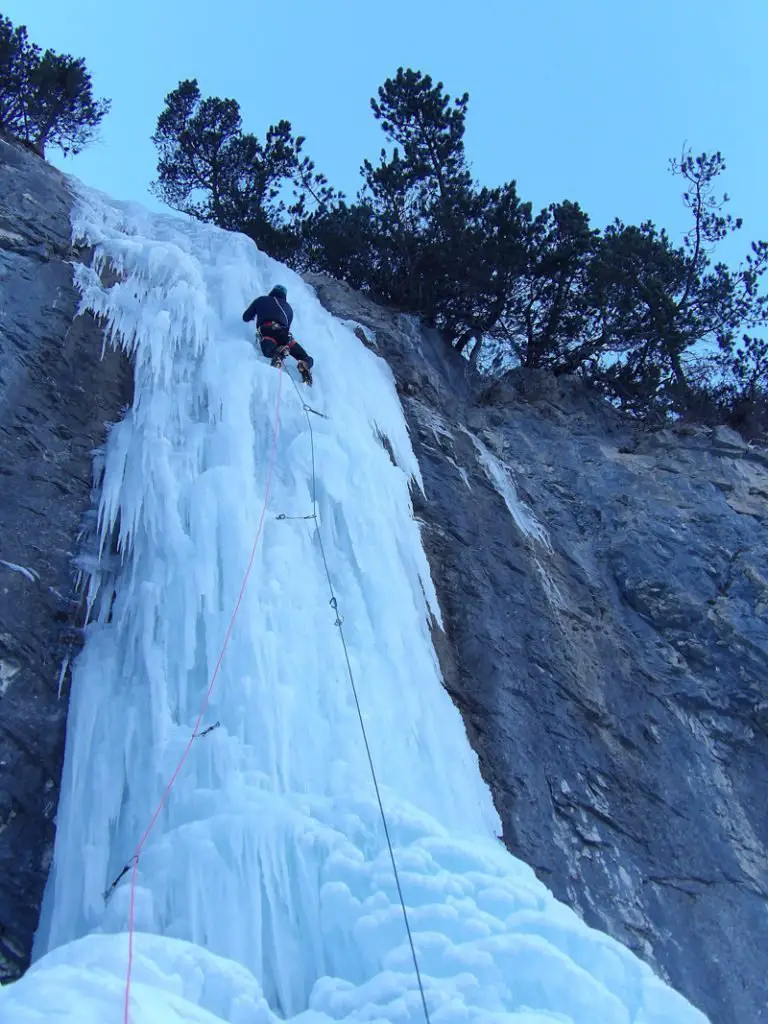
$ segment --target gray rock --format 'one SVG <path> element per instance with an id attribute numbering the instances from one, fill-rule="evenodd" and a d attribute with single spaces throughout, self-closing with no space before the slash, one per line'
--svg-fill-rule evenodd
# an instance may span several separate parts
<path id="1" fill-rule="evenodd" d="M 447 686 L 459 708 L 502 818 L 504 842 L 587 920 L 630 945 L 719 1024 L 765 1024 L 768 993 L 762 951 L 768 947 L 767 878 L 768 718 L 768 455 L 729 431 L 700 428 L 641 433 L 575 380 L 514 371 L 495 384 L 479 380 L 437 333 L 379 308 L 339 283 L 315 276 L 309 279 L 328 308 L 351 324 L 393 367 L 424 477 L 426 494 L 413 489 L 414 514 L 420 519 L 447 630 L 432 629 Z M 51 850 L 63 746 L 67 684 L 61 663 L 78 648 L 80 624 L 73 564 L 92 499 L 92 453 L 130 396 L 130 368 L 112 351 L 101 358 L 101 331 L 87 318 L 78 318 L 70 265 L 69 196 L 63 176 L 26 151 L 0 140 L 0 981 L 17 975 L 27 963 Z"/>
<path id="2" fill-rule="evenodd" d="M 460 710 L 503 822 L 503 839 L 513 853 L 528 862 L 547 885 L 587 920 L 627 944 L 719 1024 L 768 1023 L 768 978 L 763 967 L 768 941 L 768 502 L 768 458 L 731 431 L 682 428 L 650 433 L 634 428 L 577 380 L 515 370 L 491 386 L 469 374 L 468 365 L 435 334 L 405 317 L 383 311 L 344 285 L 318 275 L 307 277 L 330 312 L 375 332 L 378 349 L 395 372 L 427 491 L 412 493 L 447 629 L 432 631 L 447 687 Z"/>
<path id="3" fill-rule="evenodd" d="M 79 299 L 73 284 L 70 260 L 70 196 L 62 175 L 32 154 L 0 137 L 0 982 L 19 976 L 28 963 L 53 844 L 67 710 L 67 662 L 78 651 L 80 619 L 73 561 L 82 516 L 91 501 L 93 451 L 103 440 L 107 421 L 114 421 L 130 398 L 130 374 L 123 358 L 109 350 L 101 360 L 102 332 L 88 317 L 75 318 Z"/>

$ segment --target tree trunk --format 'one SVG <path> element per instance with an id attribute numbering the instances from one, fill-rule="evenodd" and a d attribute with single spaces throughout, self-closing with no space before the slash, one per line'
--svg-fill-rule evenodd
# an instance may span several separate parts
<path id="1" fill-rule="evenodd" d="M 680 403 L 683 411 L 689 407 L 691 396 L 691 389 L 686 377 L 679 353 L 673 351 L 670 355 L 670 361 L 676 384 L 676 390 L 678 394 Z"/>
<path id="2" fill-rule="evenodd" d="M 478 331 L 474 335 L 475 339 L 475 343 L 470 354 L 469 363 L 472 369 L 476 369 L 482 347 L 482 334 Z"/>

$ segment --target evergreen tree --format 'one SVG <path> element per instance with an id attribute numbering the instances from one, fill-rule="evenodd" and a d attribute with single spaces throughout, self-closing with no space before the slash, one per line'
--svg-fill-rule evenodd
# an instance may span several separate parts
<path id="1" fill-rule="evenodd" d="M 528 208 L 523 231 L 524 259 L 510 291 L 501 321 L 501 329 L 520 365 L 530 368 L 549 368 L 557 372 L 574 371 L 605 343 L 588 287 L 590 263 L 595 251 L 599 232 L 590 228 L 588 215 L 576 203 L 565 201 L 545 208 L 534 218 Z"/>
<path id="2" fill-rule="evenodd" d="M 378 100 L 371 99 L 371 107 L 388 140 L 395 147 L 392 160 L 407 177 L 398 183 L 406 186 L 415 213 L 429 217 L 434 203 L 452 204 L 456 196 L 472 185 L 464 148 L 465 122 L 469 97 L 467 93 L 453 101 L 443 90 L 443 83 L 432 84 L 431 76 L 400 67 L 394 79 L 387 79 L 378 91 Z M 382 151 L 379 167 L 376 172 L 367 160 L 364 165 L 366 182 L 373 191 L 376 179 L 387 178 L 387 155 Z"/>
<path id="3" fill-rule="evenodd" d="M 44 52 L 37 45 L 30 43 L 25 26 L 14 27 L 9 19 L 0 15 L 0 128 L 34 146 L 42 156 L 48 146 L 58 147 L 66 154 L 76 154 L 92 141 L 98 126 L 108 111 L 110 101 L 94 99 L 91 79 L 83 59 L 58 54 L 49 49 Z"/>
<path id="4" fill-rule="evenodd" d="M 152 139 L 158 149 L 158 177 L 151 187 L 155 194 L 173 208 L 226 229 L 243 231 L 272 256 L 291 262 L 298 256 L 300 223 L 307 215 L 307 199 L 319 204 L 332 202 L 336 196 L 324 177 L 316 172 L 312 161 L 303 154 L 304 138 L 294 136 L 290 122 L 282 120 L 268 129 L 262 143 L 254 134 L 243 132 L 239 104 L 234 99 L 202 98 L 197 79 L 183 81 L 167 96 Z M 288 191 L 293 186 L 292 201 Z"/>
<path id="5" fill-rule="evenodd" d="M 466 212 L 472 200 L 471 180 L 466 164 L 463 139 L 468 95 L 452 101 L 440 82 L 433 86 L 431 76 L 399 68 L 394 79 L 387 79 L 370 105 L 392 149 L 382 149 L 376 166 L 366 159 L 361 170 L 364 181 L 360 202 L 369 217 L 379 257 L 372 269 L 372 291 L 404 308 L 419 311 L 432 318 L 439 314 L 443 293 L 439 283 L 444 279 L 445 252 L 440 246 L 456 244 L 456 230 L 460 229 L 462 208 Z"/>
<path id="6" fill-rule="evenodd" d="M 696 412 L 700 420 L 724 422 L 740 431 L 746 437 L 768 442 L 768 339 L 744 335 L 739 344 L 710 358 L 707 370 L 696 391 Z"/>
<path id="7" fill-rule="evenodd" d="M 160 154 L 156 192 L 174 207 L 227 228 L 246 231 L 267 251 L 301 269 L 324 270 L 399 310 L 419 314 L 472 362 L 483 355 L 483 365 L 513 365 L 584 375 L 623 408 L 640 416 L 663 418 L 671 413 L 724 419 L 739 412 L 742 422 L 765 422 L 768 342 L 742 333 L 766 324 L 768 305 L 758 286 L 768 266 L 768 244 L 756 242 L 742 265 L 733 270 L 714 258 L 715 247 L 742 223 L 725 212 L 728 196 L 716 196 L 717 180 L 726 167 L 720 154 L 684 155 L 671 168 L 685 183 L 683 200 L 691 214 L 691 227 L 679 245 L 649 220 L 636 226 L 616 221 L 601 232 L 593 228 L 585 211 L 572 200 L 551 204 L 537 214 L 519 197 L 514 180 L 495 188 L 481 187 L 471 176 L 464 142 L 469 96 L 451 99 L 441 83 L 420 72 L 401 68 L 380 87 L 370 106 L 387 140 L 376 162 L 363 161 L 361 191 L 350 204 L 315 169 L 286 120 L 270 128 L 263 142 L 244 132 L 235 100 L 202 99 L 196 80 L 184 82 L 167 97 L 154 139 Z"/>
<path id="8" fill-rule="evenodd" d="M 421 72 L 399 68 L 394 78 L 387 79 L 370 104 L 390 146 L 381 150 L 377 164 L 365 159 L 361 171 L 364 184 L 356 204 L 329 210 L 320 218 L 308 261 L 314 268 L 340 275 L 377 298 L 404 310 L 420 313 L 462 351 L 473 338 L 477 355 L 481 339 L 496 326 L 504 310 L 508 292 L 522 258 L 521 227 L 524 217 L 514 181 L 496 189 L 478 188 L 471 178 L 464 146 L 465 121 L 469 98 L 466 93 L 453 101 L 442 85 Z"/>
<path id="9" fill-rule="evenodd" d="M 755 242 L 742 265 L 733 270 L 721 262 L 713 263 L 714 248 L 729 234 L 741 228 L 741 221 L 723 212 L 729 196 L 715 197 L 715 182 L 726 166 L 720 153 L 695 157 L 686 151 L 680 161 L 671 161 L 672 171 L 687 183 L 682 199 L 692 215 L 692 224 L 681 245 L 675 247 L 664 230 L 647 221 L 638 227 L 615 222 L 605 232 L 592 269 L 593 288 L 607 335 L 606 345 L 617 357 L 595 369 L 596 380 L 625 407 L 641 412 L 652 407 L 658 412 L 685 413 L 698 403 L 702 384 L 696 377 L 702 367 L 701 352 L 718 348 L 727 357 L 735 351 L 738 332 L 765 324 L 768 319 L 768 299 L 759 292 L 759 282 L 768 267 L 768 244 Z"/>
<path id="10" fill-rule="evenodd" d="M 482 345 L 496 339 L 509 337 L 505 317 L 526 263 L 525 228 L 531 218 L 531 205 L 520 201 L 514 181 L 493 189 L 483 188 L 465 200 L 457 210 L 457 222 L 452 233 L 446 231 L 443 244 L 445 281 L 442 289 L 446 297 L 438 321 L 446 337 L 461 353 L 473 340 L 472 361 L 478 360 Z"/>

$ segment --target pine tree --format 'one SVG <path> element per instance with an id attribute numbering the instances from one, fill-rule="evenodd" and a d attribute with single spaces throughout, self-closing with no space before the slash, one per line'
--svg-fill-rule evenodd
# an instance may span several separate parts
<path id="1" fill-rule="evenodd" d="M 286 120 L 271 127 L 262 141 L 243 131 L 238 103 L 234 100 L 202 99 L 196 80 L 183 82 L 167 98 L 154 138 L 159 151 L 157 193 L 174 207 L 227 228 L 245 231 L 265 250 L 299 268 L 327 271 L 395 308 L 418 314 L 471 362 L 580 374 L 603 390 L 617 405 L 639 416 L 663 420 L 669 413 L 722 419 L 737 416 L 753 424 L 766 421 L 768 342 L 750 332 L 768 321 L 768 301 L 759 291 L 768 263 L 768 244 L 759 241 L 736 270 L 714 260 L 716 246 L 742 223 L 725 212 L 728 196 L 716 196 L 716 182 L 726 167 L 719 152 L 694 158 L 688 150 L 671 166 L 684 183 L 683 201 L 691 213 L 691 226 L 679 245 L 651 221 L 629 226 L 617 220 L 601 232 L 590 225 L 588 214 L 572 200 L 551 204 L 537 214 L 519 197 L 514 180 L 495 188 L 482 187 L 472 179 L 464 142 L 469 95 L 453 99 L 426 74 L 402 67 L 382 85 L 370 106 L 386 137 L 377 162 L 363 161 L 361 191 L 350 204 L 316 170 Z"/>
<path id="2" fill-rule="evenodd" d="M 743 223 L 724 212 L 729 196 L 715 196 L 716 180 L 726 167 L 721 154 L 702 154 L 695 158 L 686 151 L 679 161 L 671 161 L 672 173 L 686 181 L 683 202 L 691 212 L 692 224 L 681 245 L 674 245 L 665 231 L 648 222 L 632 227 L 617 221 L 606 230 L 592 269 L 593 288 L 616 359 L 596 369 L 595 379 L 624 406 L 640 413 L 652 408 L 659 412 L 686 413 L 699 403 L 703 386 L 701 379 L 702 353 L 720 350 L 726 360 L 735 353 L 739 333 L 768 323 L 768 298 L 759 292 L 760 281 L 768 268 L 768 243 L 754 242 L 750 252 L 736 270 L 712 259 L 717 245 L 729 234 L 740 229 Z"/>
<path id="3" fill-rule="evenodd" d="M 548 368 L 560 373 L 575 370 L 604 343 L 588 288 L 590 263 L 597 245 L 598 232 L 590 228 L 588 215 L 576 203 L 565 201 L 545 208 L 534 219 L 528 206 L 522 230 L 523 258 L 517 274 L 511 284 L 501 321 L 501 331 L 521 366 L 529 368 Z"/>
<path id="4" fill-rule="evenodd" d="M 262 142 L 253 134 L 243 132 L 239 104 L 234 99 L 202 98 L 197 79 L 183 81 L 167 96 L 152 139 L 158 151 L 158 177 L 150 189 L 172 208 L 227 229 L 242 231 L 273 256 L 292 263 L 298 256 L 301 223 L 307 216 L 308 200 L 318 205 L 332 202 L 336 197 L 323 175 L 317 173 L 311 160 L 303 154 L 304 137 L 294 137 L 291 124 L 285 119 L 269 127 Z M 287 191 L 293 185 L 292 203 Z"/>
<path id="5" fill-rule="evenodd" d="M 83 59 L 57 54 L 51 49 L 44 51 L 29 41 L 25 26 L 14 28 L 9 19 L 0 16 L 0 128 L 30 144 L 43 156 L 48 146 L 58 147 L 66 154 L 77 154 L 93 139 L 97 128 L 109 109 L 109 101 L 94 99 L 91 79 Z"/>
<path id="6" fill-rule="evenodd" d="M 452 101 L 441 83 L 433 84 L 431 76 L 400 67 L 394 79 L 387 79 L 370 103 L 375 117 L 380 123 L 391 149 L 382 149 L 376 165 L 365 159 L 361 172 L 365 183 L 360 198 L 369 214 L 379 256 L 372 283 L 374 292 L 406 309 L 423 312 L 427 317 L 436 318 L 447 292 L 439 285 L 446 280 L 446 246 L 455 246 L 462 219 L 461 209 L 468 213 L 472 201 L 471 178 L 467 167 L 463 140 L 468 94 Z"/>
<path id="7" fill-rule="evenodd" d="M 384 132 L 389 147 L 382 148 L 377 164 L 365 159 L 361 171 L 364 183 L 356 205 L 342 204 L 323 213 L 314 226 L 314 237 L 307 250 L 309 265 L 339 275 L 399 309 L 419 313 L 461 351 L 475 338 L 475 356 L 484 335 L 495 327 L 505 307 L 507 293 L 521 258 L 522 208 L 514 182 L 497 189 L 477 188 L 471 177 L 464 147 L 465 122 L 469 98 L 466 93 L 453 101 L 442 85 L 421 72 L 399 68 L 394 78 L 387 79 L 370 105 Z"/>

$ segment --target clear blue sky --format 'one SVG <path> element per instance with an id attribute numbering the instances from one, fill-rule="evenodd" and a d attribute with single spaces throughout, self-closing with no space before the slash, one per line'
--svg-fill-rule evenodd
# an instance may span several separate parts
<path id="1" fill-rule="evenodd" d="M 521 195 L 538 206 L 565 198 L 579 201 L 599 227 L 617 215 L 630 222 L 650 217 L 677 234 L 685 224 L 677 183 L 667 174 L 667 162 L 686 140 L 697 151 L 720 148 L 728 162 L 727 188 L 745 224 L 734 255 L 753 237 L 768 237 L 768 204 L 765 199 L 768 0 L 429 0 L 219 0 L 117 0 L 1 0 L 2 12 L 16 23 L 25 23 L 36 43 L 86 58 L 98 94 L 114 100 L 97 145 L 77 158 L 53 160 L 88 183 L 115 196 L 160 206 L 146 190 L 155 173 L 155 151 L 149 139 L 166 95 L 183 78 L 197 77 L 204 94 L 238 99 L 247 129 L 260 135 L 269 124 L 285 116 L 307 140 L 306 150 L 334 184 L 354 195 L 363 157 L 375 158 L 383 138 L 368 105 L 378 86 L 401 65 L 428 72 L 454 95 L 470 92 L 467 145 L 476 177 L 486 185 L 516 178 Z"/>

